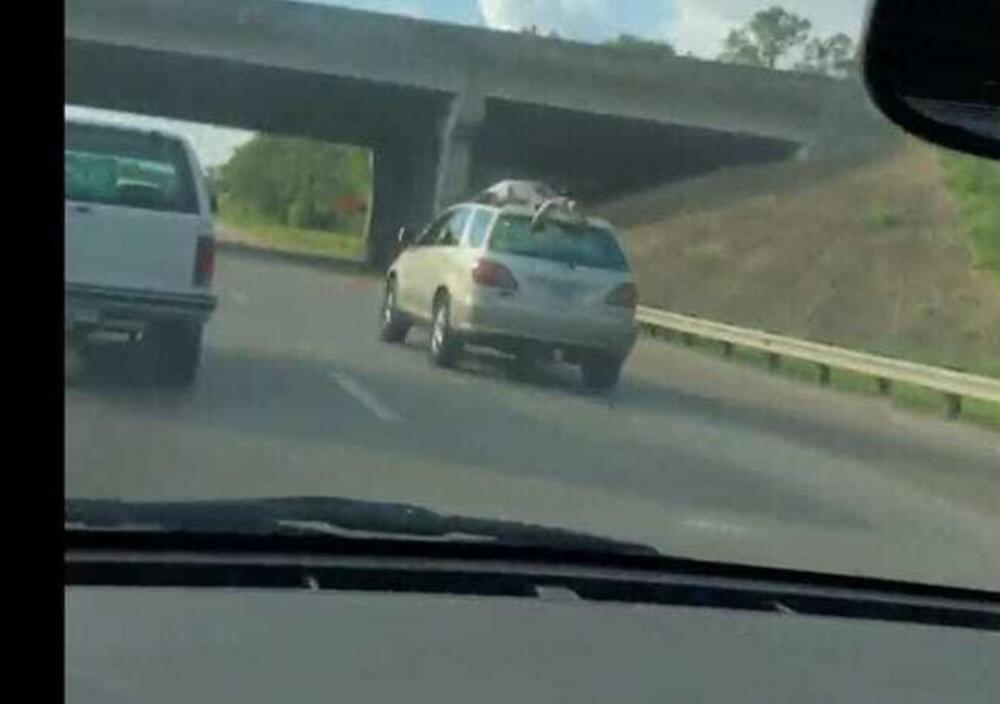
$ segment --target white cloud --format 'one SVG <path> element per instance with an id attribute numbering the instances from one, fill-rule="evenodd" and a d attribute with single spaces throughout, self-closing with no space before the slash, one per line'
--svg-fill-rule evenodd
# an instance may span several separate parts
<path id="1" fill-rule="evenodd" d="M 350 0 L 346 3 L 341 0 L 336 0 L 328 4 L 353 6 L 363 9 L 390 14 L 407 16 L 420 19 L 427 17 L 427 12 L 423 4 L 414 0 Z"/>
<path id="2" fill-rule="evenodd" d="M 718 55 L 725 36 L 732 27 L 742 24 L 757 11 L 773 5 L 779 5 L 810 20 L 813 25 L 813 33 L 822 35 L 844 32 L 856 39 L 859 35 L 867 0 L 676 0 L 677 20 L 670 34 L 671 40 L 681 52 L 689 51 L 707 58 Z"/>
<path id="3" fill-rule="evenodd" d="M 647 37 L 662 36 L 672 42 L 678 50 L 709 58 L 717 56 L 726 35 L 731 28 L 745 22 L 757 11 L 773 5 L 779 5 L 810 20 L 815 34 L 826 35 L 842 31 L 857 39 L 867 0 L 477 0 L 485 25 L 496 29 L 517 30 L 533 25 L 545 33 L 553 29 L 567 37 L 588 40 L 602 40 L 625 31 Z"/>
<path id="4" fill-rule="evenodd" d="M 419 19 L 427 17 L 427 11 L 422 2 L 415 0 L 288 0 L 305 4 L 312 4 L 341 6 L 389 14 L 408 16 Z"/>
<path id="5" fill-rule="evenodd" d="M 704 3 L 679 0 L 676 21 L 669 35 L 673 46 L 681 53 L 691 52 L 700 57 L 711 57 L 718 53 L 721 44 L 729 28 L 733 23 L 715 9 L 706 7 Z"/>
<path id="6" fill-rule="evenodd" d="M 610 0 L 479 0 L 479 7 L 486 25 L 494 29 L 515 30 L 533 26 L 544 32 L 555 30 L 565 36 L 576 38 L 588 38 L 611 35 L 614 16 L 614 2 Z"/>

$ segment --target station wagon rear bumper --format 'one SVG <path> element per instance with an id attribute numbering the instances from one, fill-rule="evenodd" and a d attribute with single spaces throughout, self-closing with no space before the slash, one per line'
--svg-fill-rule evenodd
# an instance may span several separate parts
<path id="1" fill-rule="evenodd" d="M 622 317 L 600 316 L 584 313 L 572 313 L 538 312 L 518 307 L 467 302 L 456 302 L 453 311 L 453 325 L 465 339 L 472 343 L 503 348 L 522 346 L 544 347 L 566 351 L 601 351 L 624 357 L 633 349 L 638 336 L 638 327 L 634 320 Z"/>
<path id="2" fill-rule="evenodd" d="M 98 327 L 110 325 L 182 320 L 203 323 L 211 316 L 217 305 L 217 298 L 211 293 L 192 293 L 168 292 L 87 284 L 67 284 L 65 286 L 65 318 L 67 327 L 83 325 Z"/>

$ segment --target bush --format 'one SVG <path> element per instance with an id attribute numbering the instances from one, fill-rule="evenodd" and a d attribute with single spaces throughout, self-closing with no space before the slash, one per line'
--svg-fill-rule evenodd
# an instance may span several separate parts
<path id="1" fill-rule="evenodd" d="M 285 223 L 293 227 L 302 228 L 310 228 L 315 226 L 316 219 L 312 209 L 311 205 L 306 198 L 299 196 L 289 207 Z"/>
<path id="2" fill-rule="evenodd" d="M 255 213 L 269 222 L 302 228 L 341 229 L 349 225 L 335 207 L 338 200 L 348 196 L 355 196 L 367 201 L 372 181 L 371 164 L 368 151 L 362 148 L 325 143 L 306 139 L 258 135 L 239 148 L 219 172 L 218 178 L 232 208 Z"/>
<path id="3" fill-rule="evenodd" d="M 870 225 L 877 228 L 888 229 L 898 226 L 902 223 L 902 218 L 899 213 L 883 203 L 879 203 L 872 207 L 868 219 Z"/>
<path id="4" fill-rule="evenodd" d="M 958 207 L 963 227 L 970 237 L 979 266 L 992 271 L 1000 278 L 1000 163 L 976 157 L 948 152 L 942 152 L 942 161 L 946 174 L 946 181 Z"/>

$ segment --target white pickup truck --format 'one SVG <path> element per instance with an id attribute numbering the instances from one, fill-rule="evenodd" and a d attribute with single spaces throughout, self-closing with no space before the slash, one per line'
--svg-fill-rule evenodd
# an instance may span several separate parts
<path id="1" fill-rule="evenodd" d="M 147 346 L 153 355 L 157 377 L 171 386 L 188 386 L 195 380 L 201 357 L 203 328 L 217 305 L 211 289 L 214 267 L 213 199 L 193 150 L 183 138 L 161 132 L 68 119 L 65 124 L 65 310 L 67 359 L 82 360 L 90 342 L 111 332 Z"/>

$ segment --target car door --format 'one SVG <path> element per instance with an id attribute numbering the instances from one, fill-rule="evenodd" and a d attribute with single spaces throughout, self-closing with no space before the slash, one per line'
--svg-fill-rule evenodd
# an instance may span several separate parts
<path id="1" fill-rule="evenodd" d="M 447 287 L 453 299 L 467 300 L 473 286 L 471 274 L 476 262 L 483 255 L 483 247 L 490 228 L 496 216 L 496 211 L 484 207 L 470 206 L 464 227 L 464 232 L 457 247 L 450 248 L 445 255 L 446 263 L 441 274 L 442 284 Z"/>
<path id="2" fill-rule="evenodd" d="M 399 307 L 408 314 L 420 318 L 429 317 L 428 307 L 425 302 L 431 285 L 428 281 L 429 256 L 433 244 L 439 237 L 442 229 L 452 214 L 450 210 L 444 212 L 434 220 L 418 235 L 416 239 L 400 256 L 394 267 L 397 285 L 397 299 Z"/>
<path id="3" fill-rule="evenodd" d="M 463 269 L 461 255 L 463 251 L 460 247 L 473 210 L 470 206 L 460 206 L 453 209 L 449 217 L 443 222 L 436 238 L 428 250 L 426 267 L 428 287 L 423 293 L 426 310 L 430 311 L 434 296 L 440 286 L 450 290 L 455 295 L 452 284 L 456 277 L 456 269 Z"/>

